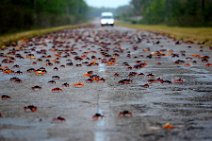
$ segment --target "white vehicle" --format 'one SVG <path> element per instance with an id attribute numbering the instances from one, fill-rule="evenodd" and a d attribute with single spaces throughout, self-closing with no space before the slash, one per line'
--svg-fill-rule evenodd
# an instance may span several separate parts
<path id="1" fill-rule="evenodd" d="M 114 18 L 113 13 L 109 12 L 103 12 L 101 15 L 101 21 L 100 19 L 101 26 L 109 25 L 110 26 L 114 26 L 115 21 Z"/>

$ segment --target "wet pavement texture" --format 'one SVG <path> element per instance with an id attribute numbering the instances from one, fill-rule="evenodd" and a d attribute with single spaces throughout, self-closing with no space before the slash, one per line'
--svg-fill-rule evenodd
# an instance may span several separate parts
<path id="1" fill-rule="evenodd" d="M 3 141 L 42 141 L 142 141 L 185 141 L 208 141 L 212 140 L 212 47 L 203 47 L 200 45 L 185 43 L 172 39 L 157 34 L 119 27 L 107 27 L 101 28 L 97 26 L 91 26 L 89 27 L 52 33 L 44 36 L 21 40 L 16 43 L 12 43 L 5 49 L 0 51 L 0 140 Z"/>

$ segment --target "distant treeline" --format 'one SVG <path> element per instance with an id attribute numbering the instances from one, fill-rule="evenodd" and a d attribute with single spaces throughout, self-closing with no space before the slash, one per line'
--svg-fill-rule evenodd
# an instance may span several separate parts
<path id="1" fill-rule="evenodd" d="M 85 19 L 88 8 L 87 4 L 82 0 L 1 0 L 0 5 L 0 34 L 20 30 L 18 31 L 22 30 L 34 28 L 47 27 L 63 25 L 74 23 L 77 23 Z"/>
<path id="2" fill-rule="evenodd" d="M 142 23 L 153 24 L 164 23 L 169 25 L 190 26 L 212 26 L 212 0 L 131 0 L 131 4 L 133 5 L 134 9 L 134 14 L 138 16 L 138 15 L 142 15 L 143 17 Z"/>

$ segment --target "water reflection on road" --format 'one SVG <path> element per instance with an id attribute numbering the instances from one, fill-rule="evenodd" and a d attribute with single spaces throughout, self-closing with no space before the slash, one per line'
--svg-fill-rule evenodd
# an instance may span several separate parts
<path id="1" fill-rule="evenodd" d="M 0 96 L 7 95 L 11 97 L 10 99 L 2 98 L 0 104 L 0 140 L 16 140 L 24 141 L 33 140 L 37 141 L 44 140 L 103 141 L 138 141 L 142 140 L 147 141 L 166 140 L 185 141 L 190 140 L 194 141 L 207 140 L 211 140 L 212 122 L 212 67 L 210 67 L 212 54 L 210 47 L 202 47 L 199 45 L 181 43 L 176 45 L 177 41 L 157 34 L 119 27 L 108 27 L 100 28 L 96 26 L 92 26 L 87 28 L 82 28 L 57 32 L 40 37 L 36 37 L 31 40 L 26 40 L 26 45 L 18 46 L 12 44 L 6 49 L 0 51 Z M 36 75 L 34 69 L 46 69 L 45 75 Z M 96 121 L 92 121 L 92 116 L 97 113 L 104 116 Z M 164 129 L 163 125 L 167 123 L 174 125 L 173 129 Z M 38 110 L 27 108 L 23 108 L 27 106 L 30 107 L 36 106 Z M 36 86 L 42 87 L 37 90 L 31 88 Z M 56 87 L 58 91 L 52 91 Z M 74 85 L 77 81 L 79 85 Z"/>

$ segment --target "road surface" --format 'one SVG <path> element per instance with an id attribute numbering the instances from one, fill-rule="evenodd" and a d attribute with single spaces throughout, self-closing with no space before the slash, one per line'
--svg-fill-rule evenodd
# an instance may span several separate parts
<path id="1" fill-rule="evenodd" d="M 212 140 L 212 55 L 212 48 L 194 44 L 184 43 L 156 34 L 120 27 L 104 27 L 93 26 L 89 27 L 57 32 L 28 40 L 24 39 L 10 45 L 5 49 L 0 51 L 0 93 L 1 97 L 0 104 L 0 141 L 101 141 L 189 141 L 208 141 Z"/>

